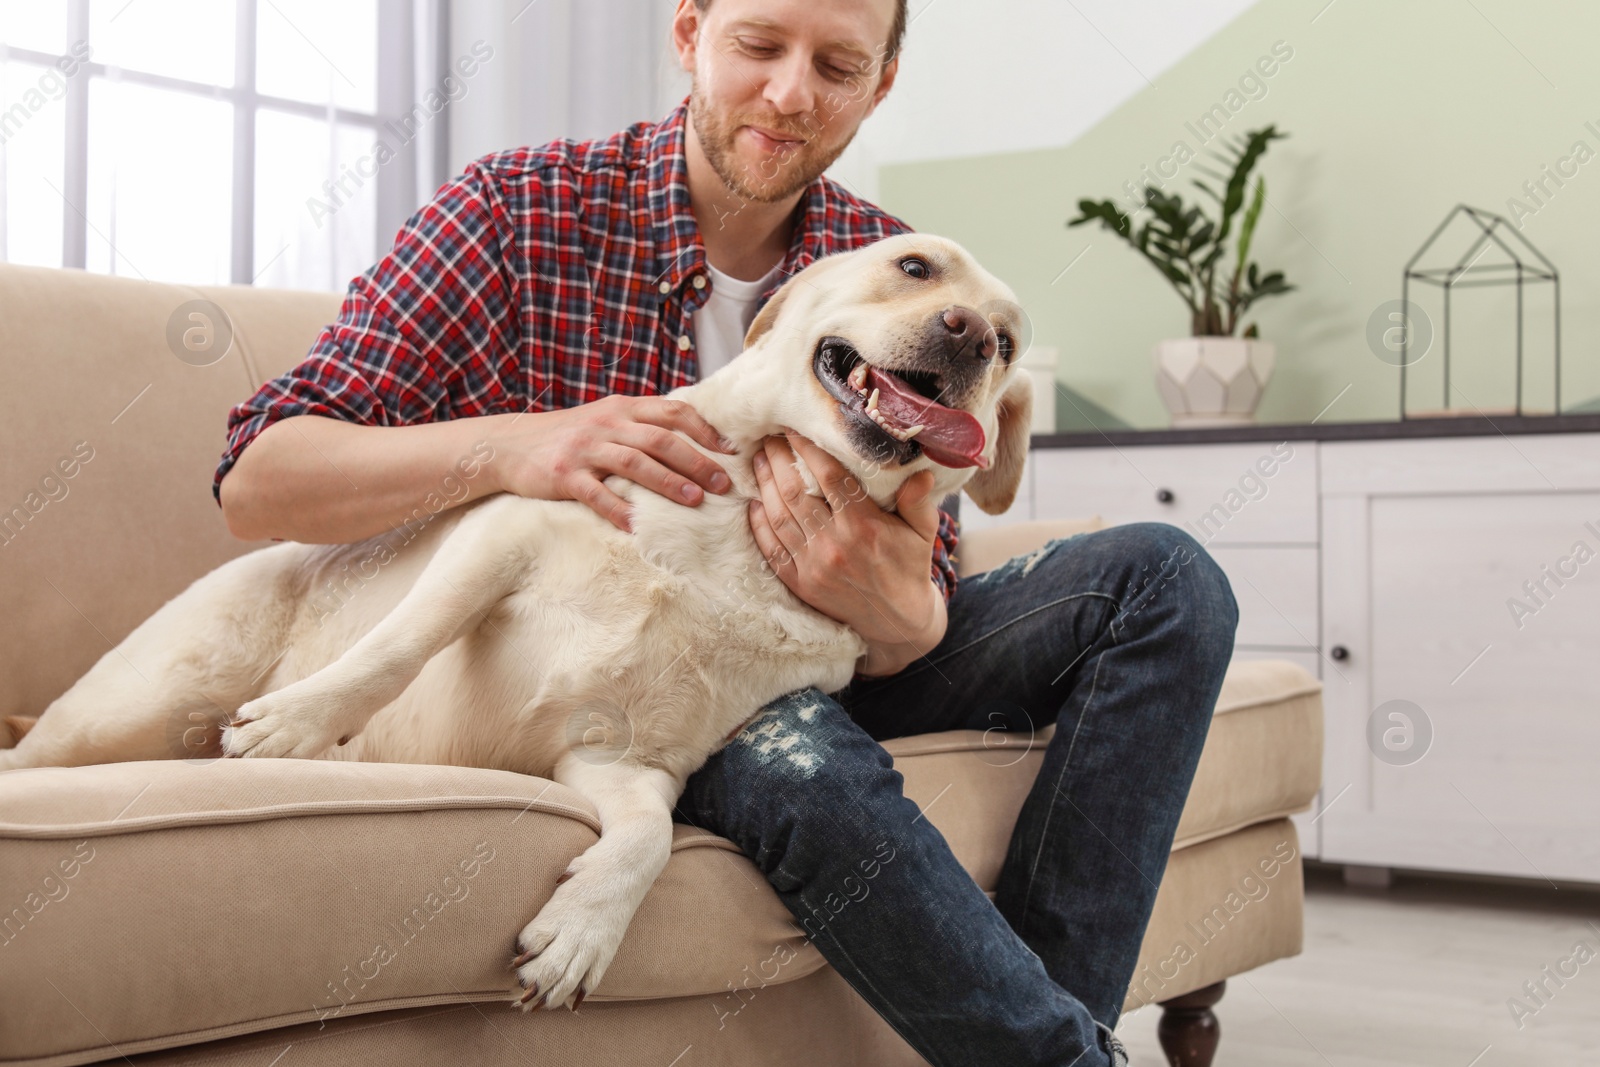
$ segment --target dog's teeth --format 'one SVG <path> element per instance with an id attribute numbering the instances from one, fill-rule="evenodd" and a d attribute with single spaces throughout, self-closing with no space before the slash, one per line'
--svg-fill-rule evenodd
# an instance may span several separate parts
<path id="1" fill-rule="evenodd" d="M 866 392 L 865 385 L 867 375 L 867 367 L 866 363 L 860 363 L 850 372 L 847 378 L 849 384 L 864 396 Z"/>
<path id="2" fill-rule="evenodd" d="M 924 429 L 926 424 L 919 424 L 904 431 L 904 435 L 901 440 L 908 440 Z"/>
<path id="3" fill-rule="evenodd" d="M 866 403 L 866 407 L 868 411 L 876 412 L 879 394 L 879 389 L 873 388 Z"/>

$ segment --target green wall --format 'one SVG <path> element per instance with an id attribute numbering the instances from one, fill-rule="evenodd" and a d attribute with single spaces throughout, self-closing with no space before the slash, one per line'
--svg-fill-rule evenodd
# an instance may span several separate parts
<path id="1" fill-rule="evenodd" d="M 1274 123 L 1291 137 L 1273 142 L 1260 166 L 1269 193 L 1252 252 L 1264 269 L 1283 269 L 1296 292 L 1264 300 L 1247 315 L 1278 348 L 1278 365 L 1257 413 L 1261 422 L 1308 421 L 1333 402 L 1322 421 L 1388 419 L 1397 414 L 1399 370 L 1376 357 L 1365 339 L 1368 321 L 1383 302 L 1399 299 L 1403 265 L 1458 202 L 1508 216 L 1561 273 L 1564 409 L 1600 396 L 1600 60 L 1600 2 L 1414 0 L 1262 0 L 1071 144 L 1059 148 L 883 167 L 880 202 L 919 229 L 954 237 L 1015 290 L 1034 321 L 1036 342 L 1059 346 L 1058 380 L 1119 419 L 1140 427 L 1165 426 L 1167 416 L 1153 385 L 1150 352 L 1156 341 L 1188 332 L 1188 309 L 1149 263 L 1098 224 L 1065 228 L 1079 198 L 1127 197 L 1121 188 L 1183 143 L 1200 154 L 1164 186 L 1215 210 L 1191 183 L 1208 151 L 1194 129 L 1214 104 L 1230 111 L 1221 138 Z M 1514 397 L 1515 289 L 1459 288 L 1453 296 L 1452 375 L 1455 407 L 1509 408 Z M 1524 289 L 1525 409 L 1550 408 L 1552 389 L 1551 286 Z M 1413 285 L 1413 296 L 1436 324 L 1436 341 L 1410 373 L 1414 410 L 1441 407 L 1441 292 Z M 1442 235 L 1427 263 L 1454 263 L 1478 235 L 1463 218 Z M 981 75 L 1011 82 L 1013 106 L 1027 107 L 1027 73 L 992 69 Z M 1077 420 L 1070 406 L 1058 403 L 1058 425 Z M 1492 245 L 1477 267 L 1505 259 Z M 1569 175 L 1559 187 L 1546 175 L 1561 166 Z"/>

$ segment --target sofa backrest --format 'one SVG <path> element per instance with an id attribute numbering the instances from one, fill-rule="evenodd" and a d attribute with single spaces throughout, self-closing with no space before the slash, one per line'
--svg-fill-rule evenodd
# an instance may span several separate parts
<path id="1" fill-rule="evenodd" d="M 233 539 L 212 496 L 211 480 L 225 445 L 227 411 L 267 380 L 298 364 L 340 309 L 340 294 L 229 287 L 190 287 L 66 270 L 0 264 L 0 714 L 38 714 L 127 633 L 199 576 L 237 555 L 265 544 Z M 194 347 L 205 337 L 183 332 L 201 325 L 187 316 L 192 301 L 210 301 L 232 326 L 232 342 L 220 359 Z"/>

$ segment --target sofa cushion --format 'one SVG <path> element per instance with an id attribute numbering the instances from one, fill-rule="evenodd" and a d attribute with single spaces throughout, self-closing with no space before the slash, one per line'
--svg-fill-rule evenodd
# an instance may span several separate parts
<path id="1" fill-rule="evenodd" d="M 219 1064 L 274 1064 L 298 1067 L 345 1067 L 350 1064 L 382 1063 L 386 1067 L 428 1067 L 443 1063 L 470 1063 L 477 1067 L 519 1067 L 528 1063 L 633 1063 L 719 1065 L 871 1064 L 875 1067 L 922 1067 L 926 1063 L 829 967 L 795 980 L 766 985 L 758 974 L 734 991 L 653 1001 L 586 1002 L 582 1010 L 521 1015 L 494 1004 L 454 1003 L 388 1010 L 378 1015 L 350 1015 L 195 1043 L 132 1057 L 139 1067 L 215 1067 Z M 1297 864 L 1272 862 L 1296 849 L 1293 823 L 1278 819 L 1175 853 L 1159 893 L 1124 1012 L 1199 988 L 1301 950 L 1301 872 Z M 105 1063 L 129 1063 L 113 1054 Z"/>
<path id="2" fill-rule="evenodd" d="M 564 866 L 597 839 L 598 819 L 587 800 L 555 783 L 509 772 L 471 768 L 302 760 L 217 760 L 126 763 L 83 768 L 43 768 L 0 773 L 0 979 L 0 1063 L 71 1063 L 389 1008 L 512 998 L 512 938 L 548 899 Z M 763 877 L 732 843 L 690 827 L 676 825 L 672 858 L 636 918 L 594 1001 L 724 993 L 755 975 L 788 982 L 823 966 Z"/>
<path id="3" fill-rule="evenodd" d="M 503 771 L 457 767 L 298 760 L 194 760 L 33 769 L 0 774 L 0 899 L 12 909 L 0 917 L 0 1005 L 28 1026 L 0 1028 L 0 1062 L 88 1063 L 116 1048 L 128 1053 L 377 1010 L 511 996 L 511 938 L 552 894 L 557 874 L 597 838 L 598 818 L 585 798 L 552 782 Z M 670 862 L 644 902 L 593 1001 L 703 995 L 799 979 L 824 965 L 756 868 L 727 840 L 678 824 Z M 1315 682 L 1292 664 L 1239 663 L 1231 670 L 1180 828 L 1180 849 L 1304 807 L 1316 789 L 1320 731 Z M 1048 729 L 1029 739 L 961 730 L 888 741 L 906 787 L 981 886 L 992 893 L 1014 820 L 1042 758 Z"/>

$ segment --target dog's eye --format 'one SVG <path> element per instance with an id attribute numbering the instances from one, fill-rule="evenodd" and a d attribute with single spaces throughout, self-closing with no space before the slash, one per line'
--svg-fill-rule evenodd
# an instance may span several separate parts
<path id="1" fill-rule="evenodd" d="M 1007 364 L 1011 363 L 1015 350 L 1015 344 L 1011 336 L 1003 331 L 999 331 L 997 339 L 997 355 Z"/>
<path id="2" fill-rule="evenodd" d="M 927 262 L 917 257 L 908 257 L 899 261 L 899 267 L 905 274 L 918 279 L 924 279 L 930 276 L 931 270 Z"/>

